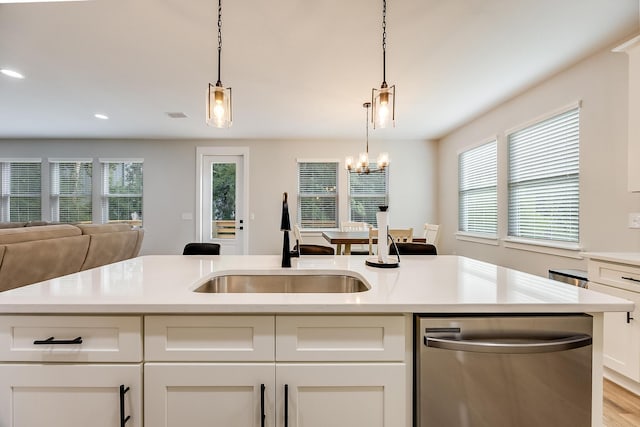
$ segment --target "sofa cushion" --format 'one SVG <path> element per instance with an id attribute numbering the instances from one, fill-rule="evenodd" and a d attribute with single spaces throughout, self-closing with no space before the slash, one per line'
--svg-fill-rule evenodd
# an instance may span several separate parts
<path id="1" fill-rule="evenodd" d="M 26 227 L 2 229 L 0 233 L 0 244 L 8 244 L 61 238 L 66 237 L 78 236 L 82 234 L 81 230 L 77 227 L 67 224 L 61 224 L 59 225 L 48 225 L 36 227 Z"/>
<path id="2" fill-rule="evenodd" d="M 4 246 L 5 251 L 0 270 L 0 291 L 11 289 L 21 286 L 69 274 L 79 271 L 87 254 L 90 238 L 89 236 L 77 235 L 72 237 L 51 238 L 46 240 L 28 241 Z M 37 260 L 37 262 L 25 262 L 25 260 Z M 46 226 L 50 228 L 59 226 Z"/>
<path id="3" fill-rule="evenodd" d="M 82 234 L 98 234 L 102 233 L 125 232 L 133 230 L 130 225 L 123 223 L 114 223 L 112 224 L 78 224 L 77 227 L 82 230 Z"/>
<path id="4" fill-rule="evenodd" d="M 11 228 L 23 227 L 28 223 L 24 222 L 0 222 L 0 229 Z"/>
<path id="5" fill-rule="evenodd" d="M 102 232 L 88 235 L 90 242 L 86 258 L 80 270 L 84 270 L 132 258 L 138 238 L 138 230 L 130 230 L 130 231 L 106 233 Z"/>

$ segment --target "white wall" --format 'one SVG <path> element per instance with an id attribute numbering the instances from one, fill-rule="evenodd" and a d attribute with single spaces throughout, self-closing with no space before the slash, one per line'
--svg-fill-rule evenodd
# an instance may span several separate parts
<path id="1" fill-rule="evenodd" d="M 498 198 L 499 204 L 499 236 L 506 237 L 506 143 L 504 131 L 577 101 L 582 100 L 580 124 L 580 243 L 584 251 L 640 251 L 640 230 L 627 228 L 627 215 L 631 212 L 640 212 L 640 193 L 627 193 L 627 58 L 625 54 L 613 53 L 607 49 L 548 79 L 541 84 L 510 100 L 452 133 L 440 141 L 439 152 L 440 175 L 439 182 L 439 216 L 442 220 L 441 253 L 454 253 L 545 276 L 549 268 L 586 268 L 586 260 L 537 253 L 504 247 L 502 243 L 496 246 L 457 240 L 455 234 L 457 227 L 457 155 L 459 151 L 492 136 L 498 136 L 499 178 Z"/>
<path id="2" fill-rule="evenodd" d="M 246 219 L 250 254 L 280 253 L 282 249 L 282 234 L 279 230 L 283 192 L 289 192 L 291 220 L 296 219 L 297 169 L 296 158 L 338 159 L 342 167 L 346 155 L 355 155 L 364 148 L 364 141 L 335 141 L 313 140 L 296 141 L 254 140 L 248 141 L 196 140 L 0 140 L 0 158 L 14 157 L 69 157 L 132 157 L 144 159 L 144 218 L 145 238 L 141 254 L 165 254 L 180 253 L 185 243 L 196 240 L 194 220 L 182 220 L 182 213 L 191 212 L 195 219 L 196 199 L 196 146 L 237 146 L 250 147 L 249 212 L 254 213 L 255 220 Z M 403 141 L 383 142 L 370 139 L 370 153 L 375 157 L 379 151 L 388 151 L 390 156 L 390 217 L 392 226 L 413 227 L 422 231 L 423 222 L 436 222 L 437 156 L 437 144 L 429 141 Z M 346 171 L 340 168 L 340 218 L 347 221 Z"/>

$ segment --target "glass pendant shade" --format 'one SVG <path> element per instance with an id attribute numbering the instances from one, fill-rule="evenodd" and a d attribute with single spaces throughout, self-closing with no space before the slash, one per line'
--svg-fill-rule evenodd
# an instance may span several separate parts
<path id="1" fill-rule="evenodd" d="M 381 128 L 385 128 L 389 126 L 395 127 L 395 85 L 387 87 L 386 83 L 383 83 L 380 89 L 372 89 L 372 120 L 374 129 Z"/>
<path id="2" fill-rule="evenodd" d="M 217 85 L 209 84 L 207 100 L 207 114 L 206 121 L 207 125 L 216 127 L 217 128 L 229 128 L 232 124 L 232 113 L 231 88 L 225 88 L 221 85 Z"/>

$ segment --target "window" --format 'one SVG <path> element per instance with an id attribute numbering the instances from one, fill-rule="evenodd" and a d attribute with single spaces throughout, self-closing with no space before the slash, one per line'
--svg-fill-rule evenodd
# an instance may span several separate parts
<path id="1" fill-rule="evenodd" d="M 459 154 L 458 158 L 459 194 L 458 200 L 459 206 L 458 230 L 464 232 L 488 234 L 493 236 L 497 235 L 497 139 Z"/>
<path id="2" fill-rule="evenodd" d="M 50 161 L 51 185 L 51 190 L 50 194 L 51 202 L 51 220 L 67 223 L 88 222 L 92 222 L 92 159 L 88 160 L 74 161 Z"/>
<path id="3" fill-rule="evenodd" d="M 19 222 L 41 220 L 41 160 L 19 161 L 0 162 L 0 221 L 14 221 Z"/>
<path id="4" fill-rule="evenodd" d="M 136 225 L 141 225 L 143 213 L 143 162 L 140 160 L 127 160 L 123 161 L 111 160 L 101 160 L 102 164 L 103 174 L 102 217 L 102 222 L 126 222 Z"/>
<path id="5" fill-rule="evenodd" d="M 338 228 L 338 205 L 337 188 L 338 162 L 306 162 L 298 162 L 298 222 L 301 228 L 306 229 Z"/>
<path id="6" fill-rule="evenodd" d="M 579 241 L 579 106 L 508 135 L 509 166 L 508 173 L 508 236 L 513 237 L 550 241 L 576 243 Z"/>
<path id="7" fill-rule="evenodd" d="M 377 228 L 376 213 L 379 211 L 378 206 L 388 206 L 388 167 L 381 171 L 376 168 L 372 168 L 370 174 L 360 174 L 353 172 L 348 172 L 349 186 L 349 215 L 350 221 L 359 222 L 365 222 Z"/>

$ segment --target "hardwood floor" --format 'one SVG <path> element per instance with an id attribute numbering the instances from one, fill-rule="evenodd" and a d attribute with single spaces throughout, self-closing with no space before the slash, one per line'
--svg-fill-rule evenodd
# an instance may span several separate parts
<path id="1" fill-rule="evenodd" d="M 603 427 L 636 427 L 640 426 L 640 397 L 617 385 L 606 379 L 604 381 L 604 397 L 603 410 L 604 414 Z"/>

